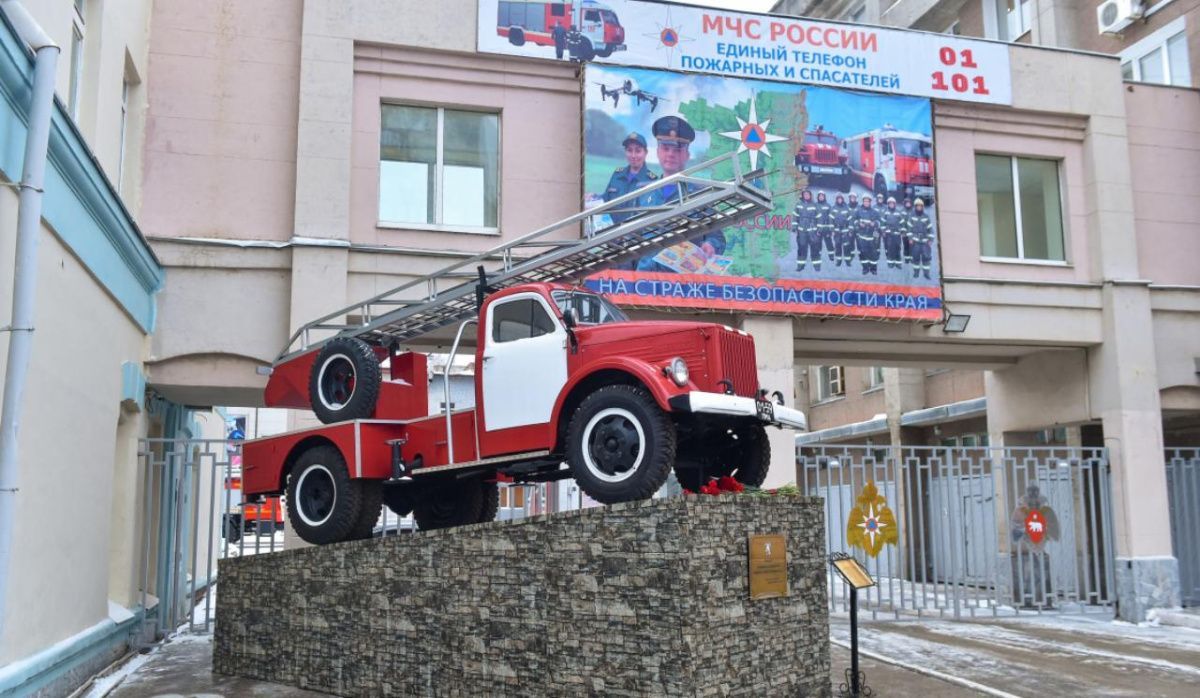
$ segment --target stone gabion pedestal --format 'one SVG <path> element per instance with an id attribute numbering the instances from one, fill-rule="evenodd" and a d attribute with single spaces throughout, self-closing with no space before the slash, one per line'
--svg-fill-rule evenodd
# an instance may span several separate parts
<path id="1" fill-rule="evenodd" d="M 224 560 L 220 562 L 213 671 L 344 695 L 560 696 L 564 695 L 785 696 L 830 694 L 823 511 L 819 498 L 724 495 L 645 501 L 525 519 Z M 748 583 L 748 538 L 749 534 L 784 534 L 787 540 L 789 593 L 786 597 L 751 601 Z"/>

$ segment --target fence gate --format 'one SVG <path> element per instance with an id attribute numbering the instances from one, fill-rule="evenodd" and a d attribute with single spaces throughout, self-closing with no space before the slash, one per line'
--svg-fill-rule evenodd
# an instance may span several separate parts
<path id="1" fill-rule="evenodd" d="M 806 446 L 798 449 L 798 474 L 803 492 L 825 498 L 827 552 L 844 551 L 861 560 L 878 582 L 859 597 L 860 612 L 870 612 L 874 619 L 932 615 L 952 618 L 1053 612 L 1111 610 L 1115 601 L 1108 468 L 1104 449 L 1037 447 L 882 447 L 868 446 Z M 830 575 L 830 610 L 848 611 L 848 587 Z M 1200 483 L 1193 467 L 1191 483 Z"/>
<path id="2" fill-rule="evenodd" d="M 1180 576 L 1182 602 L 1184 606 L 1200 606 L 1200 448 L 1177 448 L 1166 450 L 1165 456 L 1172 541 L 1174 554 L 1178 561 Z"/>

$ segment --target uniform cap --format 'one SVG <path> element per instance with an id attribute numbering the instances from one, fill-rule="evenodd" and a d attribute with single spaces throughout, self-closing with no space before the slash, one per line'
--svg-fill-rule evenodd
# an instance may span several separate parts
<path id="1" fill-rule="evenodd" d="M 919 198 L 917 198 L 913 203 L 914 206 L 921 206 L 923 207 L 925 205 L 923 199 Z"/>
<path id="2" fill-rule="evenodd" d="M 622 147 L 628 147 L 631 143 L 639 145 L 643 148 L 647 148 L 647 143 L 644 137 L 640 133 L 634 132 L 630 132 L 622 142 Z"/>
<path id="3" fill-rule="evenodd" d="M 652 127 L 652 133 L 658 141 L 663 142 L 681 144 L 690 144 L 695 138 L 695 132 L 692 126 L 682 117 L 674 116 L 664 116 L 655 121 Z"/>
<path id="4" fill-rule="evenodd" d="M 892 204 L 896 203 L 896 199 L 893 197 L 888 197 L 886 201 L 888 203 Z"/>

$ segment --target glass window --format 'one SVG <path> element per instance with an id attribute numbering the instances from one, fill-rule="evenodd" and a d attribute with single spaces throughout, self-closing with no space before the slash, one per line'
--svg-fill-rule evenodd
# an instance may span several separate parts
<path id="1" fill-rule="evenodd" d="M 70 76 L 68 102 L 68 108 L 72 118 L 78 119 L 83 63 L 83 38 L 82 29 L 77 23 L 72 30 Z"/>
<path id="2" fill-rule="evenodd" d="M 876 388 L 882 386 L 884 381 L 883 372 L 883 367 L 879 366 L 873 366 L 868 369 L 867 378 L 867 383 L 868 389 Z"/>
<path id="3" fill-rule="evenodd" d="M 561 312 L 573 307 L 578 324 L 601 324 L 628 321 L 623 312 L 602 296 L 591 293 L 572 291 L 553 291 L 552 297 Z"/>
<path id="4" fill-rule="evenodd" d="M 379 220 L 385 222 L 496 229 L 498 215 L 498 115 L 427 107 L 383 105 L 381 123 Z"/>
<path id="5" fill-rule="evenodd" d="M 1055 261 L 1065 261 L 1063 220 L 1057 161 L 992 155 L 976 155 L 977 199 L 981 241 L 982 256 Z"/>
<path id="6" fill-rule="evenodd" d="M 844 395 L 843 368 L 839 366 L 820 366 L 818 369 L 818 399 L 823 400 L 838 396 Z"/>
<path id="7" fill-rule="evenodd" d="M 1163 61 L 1163 52 L 1161 48 L 1156 49 L 1138 59 L 1140 76 L 1140 80 L 1144 82 L 1159 83 L 1165 83 L 1165 67 Z"/>
<path id="8" fill-rule="evenodd" d="M 493 340 L 497 342 L 506 342 L 535 337 L 553 333 L 555 329 L 555 323 L 541 303 L 532 297 L 499 303 L 492 311 L 493 326 L 492 331 Z"/>
<path id="9" fill-rule="evenodd" d="M 1120 53 L 1122 60 L 1121 66 L 1123 79 L 1160 84 L 1188 87 L 1192 85 L 1187 44 L 1187 39 L 1182 16 L 1175 21 Z"/>
<path id="10" fill-rule="evenodd" d="M 121 191 L 123 182 L 125 161 L 125 153 L 127 142 L 127 132 L 128 106 L 130 87 L 129 79 L 124 79 L 122 85 L 119 133 L 120 140 L 118 158 L 119 156 L 117 179 L 116 185 L 119 193 Z"/>
<path id="11" fill-rule="evenodd" d="M 1191 83 L 1190 68 L 1186 42 L 1187 38 L 1185 33 L 1179 33 L 1166 42 L 1167 63 L 1170 80 L 1170 84 L 1177 86 L 1190 87 Z"/>
<path id="12" fill-rule="evenodd" d="M 976 168 L 977 200 L 981 240 L 981 254 L 986 257 L 1018 257 L 1015 206 L 1010 158 L 990 155 L 976 155 Z"/>
<path id="13" fill-rule="evenodd" d="M 1008 41 L 1015 41 L 1027 32 L 1031 28 L 1032 12 L 1032 2 L 1028 0 L 997 0 L 996 7 L 1000 16 L 998 18 L 1002 35 L 1000 39 Z"/>

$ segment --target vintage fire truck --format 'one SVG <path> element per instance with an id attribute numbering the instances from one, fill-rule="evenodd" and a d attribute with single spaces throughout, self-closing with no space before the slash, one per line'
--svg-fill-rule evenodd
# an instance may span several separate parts
<path id="1" fill-rule="evenodd" d="M 806 131 L 801 145 L 795 157 L 795 164 L 799 170 L 808 175 L 809 183 L 827 182 L 841 191 L 849 191 L 852 181 L 852 175 L 847 163 L 847 158 L 836 135 L 819 125 L 815 129 Z"/>
<path id="2" fill-rule="evenodd" d="M 591 61 L 595 56 L 608 57 L 615 51 L 625 50 L 625 32 L 615 12 L 607 6 L 593 0 L 578 0 L 574 2 L 548 2 L 536 0 L 501 0 L 498 4 L 497 34 L 506 37 L 513 46 L 523 46 L 526 42 L 555 47 L 561 57 L 565 52 L 578 61 Z"/>
<path id="3" fill-rule="evenodd" d="M 285 493 L 289 524 L 307 542 L 326 543 L 369 536 L 384 504 L 401 516 L 411 513 L 422 530 L 491 520 L 497 512 L 497 481 L 541 482 L 573 477 L 585 493 L 604 504 L 646 498 L 660 488 L 673 468 L 685 487 L 695 488 L 712 477 L 729 475 L 749 485 L 761 484 L 771 460 L 765 426 L 806 427 L 804 415 L 758 385 L 753 338 L 739 330 L 712 323 L 631 321 L 605 298 L 569 282 L 771 210 L 771 196 L 757 185 L 761 172 L 741 175 L 734 153 L 656 181 L 647 187 L 305 325 L 296 332 L 274 366 L 264 395 L 267 406 L 312 409 L 324 426 L 243 443 L 243 490 L 248 497 Z M 475 406 L 453 408 L 446 376 L 444 409 L 429 414 L 427 356 L 405 346 L 441 333 L 450 348 L 445 364 L 448 373 L 465 338 L 475 344 Z M 631 209 L 648 190 L 668 186 L 675 192 L 667 205 L 636 208 L 634 217 L 580 239 L 581 224 L 614 208 Z M 735 176 L 728 181 L 699 176 L 721 161 L 732 161 Z"/>
<path id="4" fill-rule="evenodd" d="M 854 175 L 863 185 L 878 194 L 900 198 L 923 198 L 928 206 L 934 197 L 934 168 L 931 136 L 919 133 L 898 130 L 890 124 L 886 124 L 881 128 L 868 131 L 846 139 L 843 143 L 847 162 Z"/>

